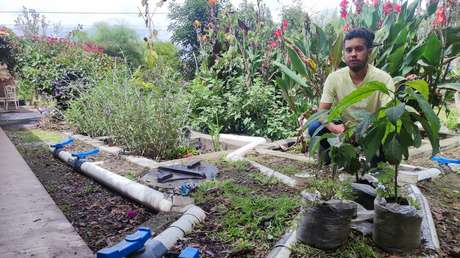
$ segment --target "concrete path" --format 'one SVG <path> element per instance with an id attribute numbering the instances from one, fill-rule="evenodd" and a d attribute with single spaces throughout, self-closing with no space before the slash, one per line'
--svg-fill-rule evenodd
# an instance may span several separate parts
<path id="1" fill-rule="evenodd" d="M 1 128 L 0 130 L 0 257 L 8 258 L 13 257 L 66 257 L 95 257 L 92 252 L 83 241 L 33 173 Z"/>

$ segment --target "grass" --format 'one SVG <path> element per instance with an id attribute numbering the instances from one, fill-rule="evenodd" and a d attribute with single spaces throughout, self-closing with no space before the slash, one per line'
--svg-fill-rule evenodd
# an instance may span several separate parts
<path id="1" fill-rule="evenodd" d="M 123 175 L 125 177 L 129 179 L 134 181 L 136 179 L 136 175 L 133 173 L 135 172 L 129 171 L 127 173 Z"/>
<path id="2" fill-rule="evenodd" d="M 331 252 L 321 250 L 301 243 L 298 243 L 292 247 L 292 252 L 291 257 L 297 258 L 298 257 L 324 257 L 357 258 L 372 258 L 383 257 L 376 249 L 373 244 L 370 238 L 354 234 L 344 246 L 334 251 L 329 251 Z"/>
<path id="3" fill-rule="evenodd" d="M 197 203 L 216 203 L 215 208 L 219 217 L 216 223 L 220 223 L 220 227 L 216 234 L 218 238 L 224 242 L 231 243 L 235 249 L 252 248 L 267 250 L 271 248 L 270 243 L 280 238 L 290 226 L 300 204 L 299 198 L 294 198 L 285 194 L 280 194 L 275 197 L 270 197 L 257 194 L 252 189 L 238 185 L 229 179 L 224 181 L 211 181 L 201 184 L 193 195 Z M 213 192 L 216 194 L 209 194 Z"/>
<path id="4" fill-rule="evenodd" d="M 66 138 L 64 135 L 58 132 L 52 131 L 48 131 L 40 129 L 28 129 L 26 130 L 9 131 L 9 136 L 11 137 L 15 137 L 19 138 L 20 141 L 27 144 L 28 143 L 35 143 L 39 142 L 52 143 L 56 143 Z"/>

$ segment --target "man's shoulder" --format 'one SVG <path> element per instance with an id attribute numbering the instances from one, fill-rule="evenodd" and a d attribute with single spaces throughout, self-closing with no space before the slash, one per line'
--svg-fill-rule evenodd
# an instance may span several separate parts
<path id="1" fill-rule="evenodd" d="M 348 66 L 344 67 L 332 72 L 328 75 L 328 78 L 332 79 L 336 79 L 341 78 L 345 76 L 348 76 L 349 72 L 349 68 L 347 67 Z"/>

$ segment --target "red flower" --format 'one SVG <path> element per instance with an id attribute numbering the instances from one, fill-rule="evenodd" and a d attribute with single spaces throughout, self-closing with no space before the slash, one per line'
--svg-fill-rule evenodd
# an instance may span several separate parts
<path id="1" fill-rule="evenodd" d="M 345 19 L 346 19 L 347 15 L 347 11 L 348 1 L 346 0 L 342 0 L 340 3 L 341 10 L 340 13 L 342 18 Z"/>
<path id="2" fill-rule="evenodd" d="M 379 5 L 379 0 L 373 0 L 373 6 L 376 7 Z"/>
<path id="3" fill-rule="evenodd" d="M 445 12 L 446 11 L 444 6 L 440 6 L 436 11 L 435 16 L 435 20 L 433 21 L 433 25 L 447 25 L 447 20 Z"/>
<path id="4" fill-rule="evenodd" d="M 401 5 L 400 4 L 396 4 L 392 7 L 394 7 L 394 11 L 398 13 L 402 12 L 401 11 Z"/>
<path id="5" fill-rule="evenodd" d="M 348 23 L 346 24 L 342 27 L 343 32 L 345 32 L 349 31 L 350 28 Z"/>
<path id="6" fill-rule="evenodd" d="M 276 41 L 270 41 L 269 43 L 270 47 L 277 47 L 278 46 L 278 42 Z"/>
<path id="7" fill-rule="evenodd" d="M 286 30 L 288 26 L 288 20 L 287 19 L 283 19 L 282 24 L 282 30 L 285 31 L 286 31 Z"/>
<path id="8" fill-rule="evenodd" d="M 279 27 L 275 32 L 274 34 L 275 38 L 280 38 L 282 35 L 282 31 Z"/>
<path id="9" fill-rule="evenodd" d="M 364 0 L 353 0 L 354 5 L 355 3 L 356 13 L 359 14 L 360 14 L 362 10 L 364 2 L 362 1 Z"/>
<path id="10" fill-rule="evenodd" d="M 383 11 L 384 15 L 388 15 L 389 14 L 393 11 L 393 7 L 392 3 L 388 1 L 389 2 L 385 2 L 383 5 Z"/>

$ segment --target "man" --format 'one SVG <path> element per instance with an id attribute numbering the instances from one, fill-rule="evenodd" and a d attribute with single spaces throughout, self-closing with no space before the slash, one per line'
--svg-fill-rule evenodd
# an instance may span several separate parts
<path id="1" fill-rule="evenodd" d="M 391 76 L 385 72 L 368 63 L 373 47 L 374 34 L 366 29 L 361 28 L 351 30 L 345 35 L 343 53 L 344 59 L 347 66 L 332 73 L 326 79 L 323 89 L 323 93 L 320 101 L 319 110 L 329 110 L 334 104 L 338 102 L 365 83 L 372 81 L 378 81 L 384 83 L 390 90 L 394 90 L 394 84 Z M 380 92 L 376 92 L 364 100 L 353 105 L 342 113 L 343 122 L 331 123 L 326 124 L 324 129 L 316 135 L 320 135 L 326 132 L 330 132 L 336 134 L 342 134 L 345 130 L 344 122 L 353 121 L 357 121 L 356 111 L 362 110 L 366 110 L 372 113 L 376 111 L 388 102 L 389 98 Z M 309 126 L 308 131 L 311 137 L 321 125 L 321 121 L 315 121 Z M 329 145 L 324 139 L 321 144 L 322 149 L 327 149 Z"/>

